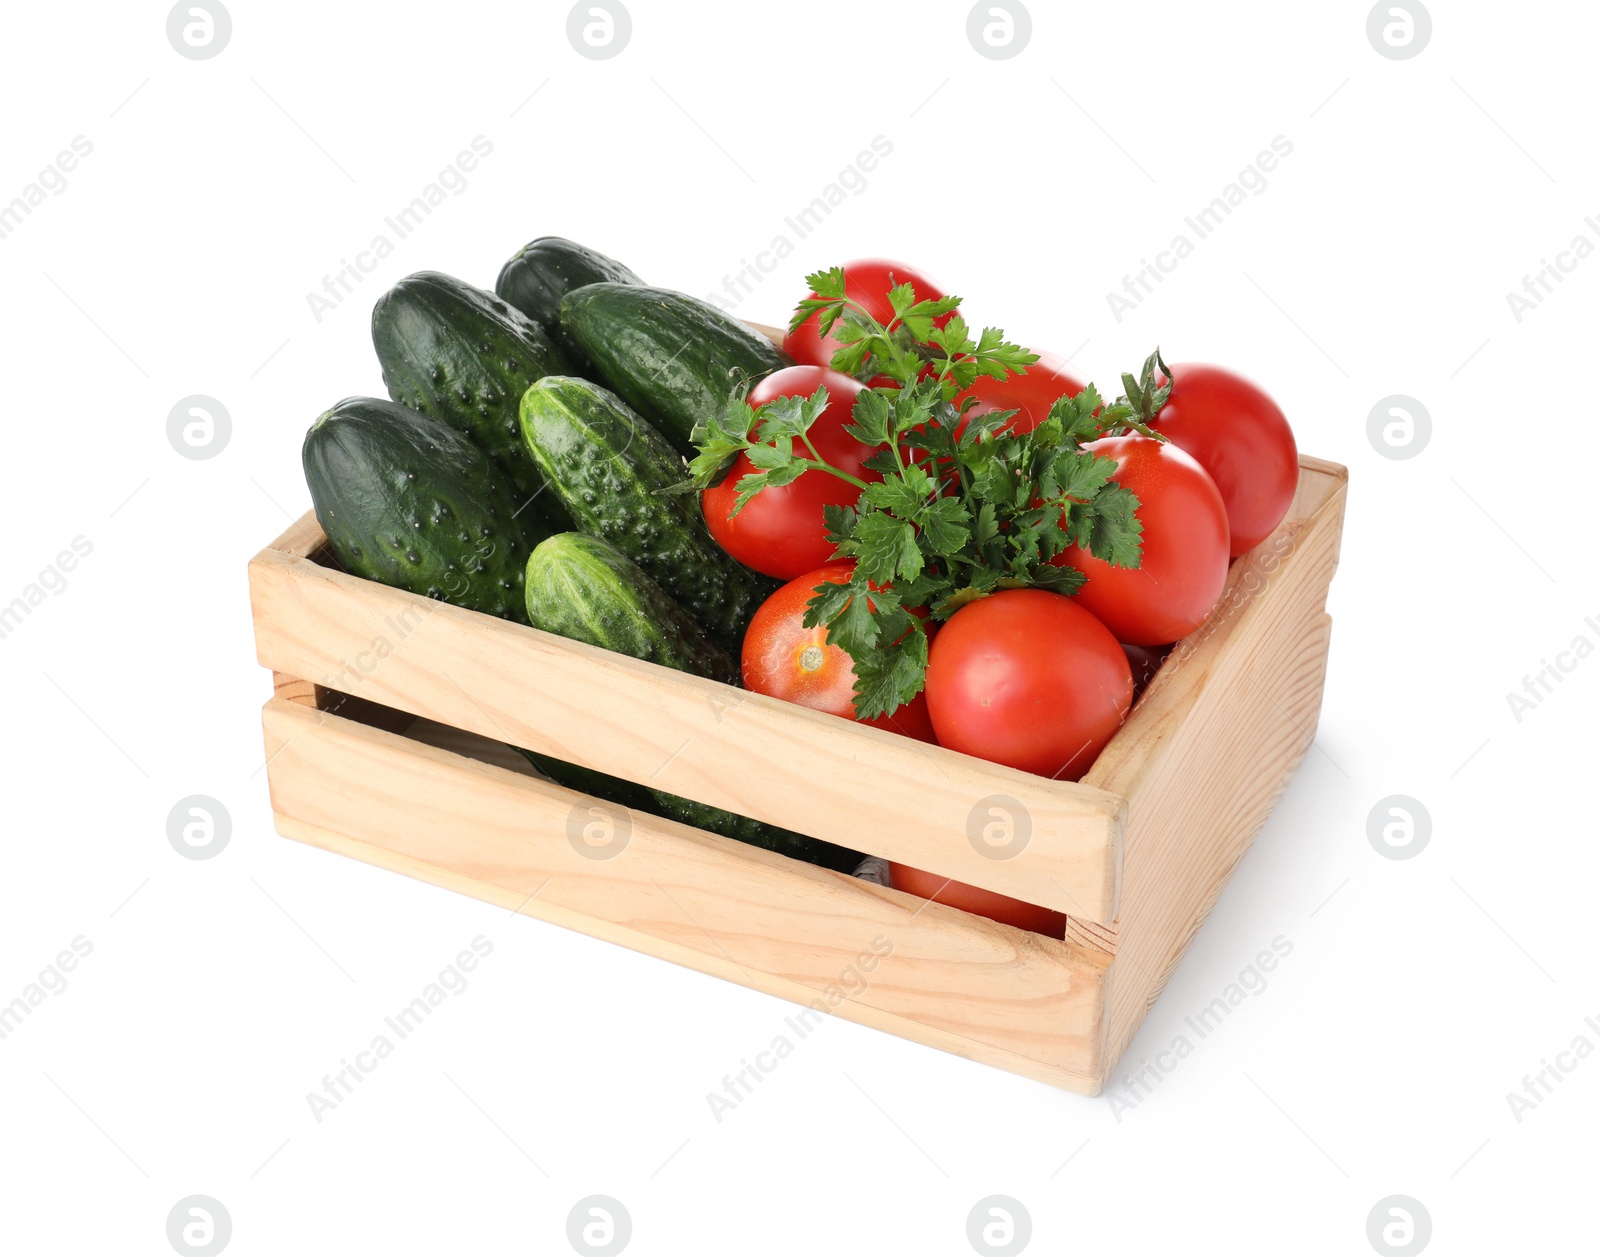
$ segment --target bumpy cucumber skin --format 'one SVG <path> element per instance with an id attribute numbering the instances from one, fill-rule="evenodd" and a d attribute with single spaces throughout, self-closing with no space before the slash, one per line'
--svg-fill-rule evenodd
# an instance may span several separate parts
<path id="1" fill-rule="evenodd" d="M 734 389 L 793 363 L 787 356 L 764 337 L 704 301 L 665 289 L 603 281 L 570 291 L 561 302 L 560 322 L 563 330 L 594 364 L 599 379 L 654 425 L 682 453 L 692 458 L 694 425 L 711 414 L 723 414 Z"/>
<path id="2" fill-rule="evenodd" d="M 606 541 L 576 532 L 550 536 L 536 547 L 527 564 L 526 597 L 532 626 L 617 652 L 737 685 L 737 668 L 732 659 L 712 643 L 671 598 L 635 564 Z M 863 857 L 858 853 L 722 809 L 519 748 L 532 763 L 558 784 L 634 809 L 665 817 L 803 861 L 851 873 Z"/>
<path id="3" fill-rule="evenodd" d="M 653 579 L 609 542 L 594 536 L 571 532 L 553 535 L 539 543 L 527 560 L 525 594 L 528 622 L 536 628 L 630 656 L 733 685 L 739 684 L 738 666 Z"/>
<path id="4" fill-rule="evenodd" d="M 581 375 L 590 375 L 593 365 L 586 352 L 560 327 L 560 302 L 568 291 L 594 283 L 613 282 L 638 286 L 645 282 L 625 265 L 605 255 L 562 237 L 542 237 L 527 244 L 504 265 L 496 281 L 495 290 L 500 297 L 542 326 L 560 346 Z"/>
<path id="5" fill-rule="evenodd" d="M 591 382 L 570 377 L 548 377 L 529 388 L 522 399 L 522 432 L 532 457 L 580 531 L 609 540 L 657 582 L 720 645 L 737 658 L 749 619 L 777 585 L 740 566 L 713 540 L 704 525 L 698 494 L 663 492 L 687 480 L 687 469 L 658 432 L 611 392 Z"/>
<path id="6" fill-rule="evenodd" d="M 347 398 L 320 416 L 306 434 L 301 459 L 317 516 L 343 569 L 352 574 L 521 623 L 528 623 L 523 588 L 527 558 L 544 534 L 527 512 L 517 515 L 518 500 L 485 453 L 463 435 L 392 402 L 373 398 Z"/>
<path id="7" fill-rule="evenodd" d="M 530 460 L 518 430 L 518 406 L 523 391 L 538 378 L 571 371 L 568 359 L 543 328 L 494 294 L 439 272 L 420 272 L 402 279 L 376 302 L 372 316 L 372 336 L 386 388 L 394 401 L 469 436 L 495 462 L 524 507 L 557 529 L 571 526 Z"/>
<path id="8" fill-rule="evenodd" d="M 646 788 L 616 777 L 521 748 L 516 748 L 539 770 L 556 783 L 585 794 L 646 814 L 661 816 L 802 861 L 851 874 L 864 857 L 857 852 L 658 790 Z"/>
<path id="9" fill-rule="evenodd" d="M 671 819 L 808 863 L 851 874 L 864 858 L 860 853 L 740 815 L 656 790 L 651 790 L 661 814 Z"/>
<path id="10" fill-rule="evenodd" d="M 516 748 L 530 763 L 551 780 L 570 789 L 634 810 L 655 814 L 656 804 L 652 792 L 646 788 L 611 775 L 518 747 Z"/>

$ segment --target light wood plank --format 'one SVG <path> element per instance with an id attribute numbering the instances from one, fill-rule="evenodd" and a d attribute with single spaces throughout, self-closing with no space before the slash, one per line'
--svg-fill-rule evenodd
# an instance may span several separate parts
<path id="1" fill-rule="evenodd" d="M 1223 650 L 1201 643 L 1190 657 L 1178 656 L 1149 722 L 1129 734 L 1149 741 L 1096 771 L 1099 784 L 1125 792 L 1130 807 L 1123 908 L 1110 943 L 1116 955 L 1110 984 L 1106 1060 L 1118 1060 L 1313 740 L 1323 689 L 1331 624 L 1323 607 L 1337 560 L 1344 502 L 1343 483 L 1296 531 L 1292 552 L 1264 576 L 1265 589 L 1245 604 Z"/>
<path id="2" fill-rule="evenodd" d="M 1122 801 L 1101 789 L 1040 778 L 763 696 L 739 690 L 376 584 L 269 548 L 252 560 L 250 572 L 259 659 L 268 667 L 391 707 L 598 769 L 873 854 L 1094 920 L 1109 921 L 1115 912 L 1121 863 Z M 988 858 L 968 838 L 972 818 L 989 819 L 984 801 L 998 795 L 1016 800 L 1031 816 L 1033 835 L 1023 852 L 1005 861 Z"/>
<path id="3" fill-rule="evenodd" d="M 546 920 L 964 1055 L 1078 1089 L 1090 1088 L 1100 1071 L 1102 988 L 1108 956 L 1064 942 L 1032 935 L 657 818 L 634 815 L 628 845 L 612 859 L 581 856 L 567 836 L 570 816 L 588 818 L 586 798 L 556 785 L 285 701 L 273 699 L 263 711 L 272 803 L 282 832 Z"/>

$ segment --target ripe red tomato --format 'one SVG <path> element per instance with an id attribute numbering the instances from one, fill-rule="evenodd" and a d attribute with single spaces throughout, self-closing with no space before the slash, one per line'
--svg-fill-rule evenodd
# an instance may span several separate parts
<path id="1" fill-rule="evenodd" d="M 939 745 L 1051 778 L 1075 780 L 1086 771 L 1117 729 L 1132 703 L 1133 680 L 1128 660 L 1116 638 L 1074 599 L 1040 589 L 1003 590 L 964 607 L 947 621 L 932 641 L 925 689 L 929 711 Z"/>
<path id="2" fill-rule="evenodd" d="M 881 258 L 868 258 L 849 262 L 844 265 L 846 297 L 865 308 L 882 326 L 889 327 L 894 313 L 888 297 L 890 289 L 900 284 L 911 283 L 918 300 L 935 300 L 948 295 L 914 267 Z M 829 367 L 835 352 L 845 347 L 832 330 L 826 338 L 819 334 L 817 317 L 813 314 L 804 324 L 784 337 L 783 348 L 797 363 Z M 887 376 L 872 383 L 895 384 Z M 935 321 L 941 326 L 952 316 L 946 315 Z"/>
<path id="3" fill-rule="evenodd" d="M 1243 377 L 1219 367 L 1187 363 L 1172 368 L 1176 381 L 1170 398 L 1151 426 L 1199 461 L 1217 485 L 1228 515 L 1231 555 L 1237 556 L 1255 547 L 1277 527 L 1292 502 L 1299 481 L 1299 459 L 1294 435 L 1282 411 L 1265 392 Z"/>
<path id="4" fill-rule="evenodd" d="M 1060 939 L 1065 934 L 1065 914 L 907 866 L 889 862 L 890 884 L 896 889 L 1005 924 Z"/>
<path id="5" fill-rule="evenodd" d="M 842 648 L 826 643 L 826 625 L 807 628 L 802 624 L 807 605 L 819 584 L 846 584 L 852 575 L 853 562 L 825 565 L 789 582 L 769 597 L 756 612 L 746 632 L 742 652 L 743 677 L 746 689 L 854 720 L 853 697 L 855 678 L 851 658 Z M 861 723 L 930 742 L 935 740 L 924 694 L 920 694 L 894 712 Z"/>
<path id="6" fill-rule="evenodd" d="M 955 403 L 958 409 L 969 398 L 977 398 L 979 403 L 967 411 L 957 431 L 964 430 L 967 418 L 997 410 L 1020 410 L 1003 428 L 1020 434 L 1034 430 L 1046 419 L 1054 402 L 1063 395 L 1076 395 L 1086 386 L 1068 370 L 1065 360 L 1049 352 L 1036 350 L 1041 357 L 1022 374 L 1010 376 L 1003 381 L 982 375 L 958 396 Z"/>
<path id="7" fill-rule="evenodd" d="M 740 478 L 756 469 L 741 452 L 723 482 L 702 492 L 703 514 L 712 537 L 736 560 L 766 575 L 789 580 L 829 562 L 835 548 L 826 538 L 823 510 L 825 504 L 854 505 L 861 493 L 853 484 L 823 470 L 810 470 L 791 484 L 764 489 L 732 516 Z M 807 434 L 820 456 L 832 466 L 871 483 L 882 476 L 861 466 L 876 450 L 843 431 L 851 421 L 851 406 L 863 386 L 846 375 L 817 366 L 794 366 L 776 372 L 757 382 L 747 401 L 755 407 L 780 397 L 809 396 L 820 386 L 827 386 L 831 401 Z"/>
<path id="8" fill-rule="evenodd" d="M 1085 449 L 1120 461 L 1114 480 L 1130 489 L 1141 501 L 1136 514 L 1143 525 L 1141 567 L 1117 568 L 1079 547 L 1071 547 L 1051 562 L 1076 568 L 1089 578 L 1074 600 L 1098 617 L 1120 642 L 1153 647 L 1176 641 L 1198 628 L 1214 609 L 1226 581 L 1229 559 L 1229 531 L 1226 511 L 1220 493 L 1199 462 L 1176 446 L 1136 434 L 1088 442 Z"/>

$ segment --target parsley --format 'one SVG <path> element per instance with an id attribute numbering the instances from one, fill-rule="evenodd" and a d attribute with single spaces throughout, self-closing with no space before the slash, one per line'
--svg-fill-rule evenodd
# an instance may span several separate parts
<path id="1" fill-rule="evenodd" d="M 824 520 L 837 557 L 856 560 L 849 583 L 820 586 L 808 604 L 806 625 L 827 624 L 828 640 L 851 655 L 857 680 L 855 710 L 864 719 L 891 712 L 923 689 L 929 638 L 916 607 L 940 621 L 1000 588 L 1038 587 L 1069 595 L 1083 585 L 1082 573 L 1048 562 L 1075 543 L 1118 567 L 1139 567 L 1142 529 L 1136 496 L 1110 479 L 1117 462 L 1082 449 L 1083 444 L 1106 434 L 1133 431 L 1155 436 L 1148 426 L 1170 394 L 1170 383 L 1157 387 L 1157 370 L 1171 376 L 1157 350 L 1145 363 L 1140 378 L 1123 375 L 1124 397 L 1107 404 L 1093 387 L 1055 402 L 1045 422 L 1028 434 L 1000 430 L 1016 411 L 992 412 L 963 420 L 955 399 L 981 375 L 1000 380 L 1025 371 L 1038 357 L 986 327 L 975 338 L 959 312 L 960 297 L 919 301 L 909 283 L 888 292 L 893 315 L 886 326 L 847 296 L 841 267 L 808 276 L 813 295 L 800 303 L 790 329 L 813 317 L 844 344 L 831 361 L 836 370 L 861 378 L 889 376 L 897 386 L 864 389 L 854 403 L 848 432 L 879 450 L 866 465 L 883 477 L 869 484 L 823 461 L 806 434 L 830 401 L 824 387 L 808 398 L 781 398 L 754 409 L 737 390 L 724 413 L 700 425 L 687 490 L 718 483 L 738 454 L 746 454 L 752 469 L 738 481 L 735 513 L 757 494 L 814 470 L 841 477 L 861 490 L 855 507 L 826 507 Z"/>

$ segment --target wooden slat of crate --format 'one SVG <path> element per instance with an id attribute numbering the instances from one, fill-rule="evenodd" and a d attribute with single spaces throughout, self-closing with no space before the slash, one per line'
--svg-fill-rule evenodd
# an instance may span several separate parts
<path id="1" fill-rule="evenodd" d="M 844 957 L 854 942 L 837 923 L 897 922 L 910 941 L 880 964 L 881 977 L 837 1010 L 854 1020 L 1070 1089 L 1093 1092 L 1101 1086 L 1312 740 L 1329 638 L 1324 603 L 1337 558 L 1344 499 L 1344 469 L 1307 457 L 1296 503 L 1276 537 L 1234 566 L 1223 608 L 1204 631 L 1179 646 L 1129 721 L 1082 784 L 1060 788 L 1105 800 L 1127 821 L 1125 905 L 1115 924 L 1091 920 L 1069 885 L 1050 877 L 1070 902 L 1066 941 L 1040 939 L 667 822 L 640 818 L 652 858 L 671 867 L 657 887 L 695 886 L 698 918 L 755 949 L 740 963 L 649 901 L 642 882 L 630 891 L 633 916 L 619 923 L 593 897 L 607 882 L 588 861 L 550 884 L 570 889 L 578 906 L 539 894 L 535 915 L 797 1001 L 809 1003 L 829 973 L 816 959 Z M 284 833 L 513 908 L 529 870 L 565 858 L 562 805 L 582 796 L 369 726 L 404 727 L 402 714 L 284 675 L 266 715 L 275 807 Z M 324 539 L 308 519 L 251 564 L 259 636 L 268 609 L 263 662 L 326 660 L 333 641 L 364 648 L 402 615 L 459 617 L 488 661 L 473 677 L 473 695 L 499 695 L 492 685 L 508 642 L 545 636 L 421 600 L 423 611 L 361 600 L 370 591 L 410 598 L 303 561 Z M 481 845 L 480 802 L 492 794 L 487 772 L 537 823 L 497 821 L 499 841 L 523 843 L 503 862 Z M 305 610 L 292 599 L 305 597 L 340 629 L 308 648 L 276 620 Z M 484 704 L 464 695 L 447 709 L 458 717 L 470 703 L 480 714 L 446 723 L 505 740 L 501 697 Z M 733 691 L 735 703 L 758 725 L 807 712 Z M 697 679 L 665 674 L 704 702 L 730 692 Z M 947 834 L 932 857 L 909 860 L 949 875 Z M 407 713 L 436 703 L 371 687 Z M 564 711 L 564 735 L 594 716 L 575 705 Z M 1008 771 L 980 764 L 971 785 L 1003 780 Z M 631 673 L 605 692 L 613 698 L 640 692 Z M 902 741 L 822 717 L 849 736 Z M 558 657 L 583 656 L 588 648 L 549 638 Z M 324 581 L 340 586 L 356 603 L 329 603 Z M 380 778 L 387 799 L 369 798 L 363 774 Z M 654 685 L 661 670 L 620 659 Z M 598 767 L 618 771 L 614 748 L 606 747 Z M 825 814 L 856 805 L 823 796 Z M 551 751 L 579 760 L 566 736 Z M 963 877 L 1017 895 L 1010 883 Z M 318 709 L 338 702 L 354 721 Z"/>
<path id="2" fill-rule="evenodd" d="M 280 698 L 263 709 L 269 780 L 278 828 L 288 836 L 804 1004 L 958 1054 L 1075 1090 L 1093 1091 L 1101 1073 L 1103 983 L 1110 957 L 1099 951 L 1027 933 L 661 819 L 637 815 L 627 847 L 612 860 L 581 856 L 566 835 L 569 816 L 589 801 L 559 786 Z M 864 973 L 863 955 L 876 966 Z"/>
<path id="3" fill-rule="evenodd" d="M 834 842 L 1095 920 L 1109 921 L 1116 911 L 1124 810 L 1118 796 L 1077 783 L 1051 781 L 760 695 L 738 690 L 366 581 L 311 562 L 304 554 L 322 542 L 313 522 L 303 521 L 251 562 L 250 573 L 259 660 L 272 669 L 417 715 L 576 762 Z M 1002 862 L 985 857 L 969 840 L 969 820 L 983 799 L 1005 795 L 1028 809 L 1034 836 L 1022 854 Z"/>
<path id="4" fill-rule="evenodd" d="M 1345 500 L 1344 468 L 1324 463 L 1308 469 L 1290 527 L 1273 548 L 1259 550 L 1234 567 L 1229 589 L 1271 589 L 1273 596 L 1242 599 L 1225 612 L 1226 649 L 1199 635 L 1174 651 L 1147 695 L 1143 721 L 1128 726 L 1086 779 L 1128 798 L 1129 811 L 1122 910 L 1113 932 L 1099 940 L 1117 955 L 1109 988 L 1107 1060 L 1119 1058 L 1313 741 L 1322 698 L 1331 626 L 1324 604 L 1338 560 Z"/>

